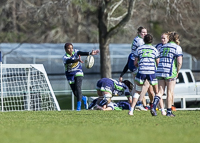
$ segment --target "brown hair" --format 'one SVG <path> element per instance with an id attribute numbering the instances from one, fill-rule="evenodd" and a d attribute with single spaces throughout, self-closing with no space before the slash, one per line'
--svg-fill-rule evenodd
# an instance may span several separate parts
<path id="1" fill-rule="evenodd" d="M 125 81 L 121 81 L 129 88 L 130 92 L 133 90 L 133 84 L 128 80 L 123 80 Z"/>
<path id="2" fill-rule="evenodd" d="M 141 34 L 142 29 L 147 29 L 144 27 L 140 26 L 137 30 L 138 35 L 140 32 Z"/>
<path id="3" fill-rule="evenodd" d="M 168 32 L 170 33 L 169 36 L 169 42 L 173 41 L 174 42 L 178 45 L 180 44 L 179 37 L 179 35 L 175 32 Z"/>
<path id="4" fill-rule="evenodd" d="M 153 41 L 153 36 L 150 34 L 148 34 L 144 36 L 144 40 L 145 44 L 151 44 Z"/>

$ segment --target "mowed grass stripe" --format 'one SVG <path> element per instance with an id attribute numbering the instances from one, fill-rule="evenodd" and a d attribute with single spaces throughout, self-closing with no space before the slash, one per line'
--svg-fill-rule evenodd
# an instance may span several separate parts
<path id="1" fill-rule="evenodd" d="M 199 142 L 200 136 L 200 127 L 199 129 L 200 121 L 199 122 L 200 115 L 200 111 L 178 111 L 174 112 L 177 116 L 174 118 L 164 116 L 163 117 L 159 111 L 157 117 L 152 117 L 148 110 L 147 112 L 141 111 L 134 111 L 134 116 L 127 116 L 128 110 L 120 111 L 91 111 L 83 110 L 79 112 L 67 110 L 64 110 L 59 112 L 55 111 L 42 111 L 6 112 L 0 113 L 0 129 L 1 143 L 17 143 L 26 142 L 33 143 L 37 142 L 60 143 L 75 143 L 79 142 L 84 143 L 121 142 L 148 142 L 152 143 L 159 142 L 165 143 L 174 142 L 178 143 Z"/>

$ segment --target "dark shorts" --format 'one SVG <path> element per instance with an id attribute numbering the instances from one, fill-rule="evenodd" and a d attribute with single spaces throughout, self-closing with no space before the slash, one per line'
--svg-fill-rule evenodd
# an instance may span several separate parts
<path id="1" fill-rule="evenodd" d="M 143 74 L 137 73 L 136 78 L 135 76 L 135 81 L 139 83 L 140 84 L 144 84 L 145 80 L 148 80 L 151 85 L 155 85 L 159 83 L 158 82 L 155 74 Z"/>
<path id="2" fill-rule="evenodd" d="M 109 92 L 111 95 L 112 93 L 112 92 L 114 89 L 114 84 L 112 80 L 108 78 L 104 78 L 100 79 L 97 83 L 96 88 L 97 90 Z"/>

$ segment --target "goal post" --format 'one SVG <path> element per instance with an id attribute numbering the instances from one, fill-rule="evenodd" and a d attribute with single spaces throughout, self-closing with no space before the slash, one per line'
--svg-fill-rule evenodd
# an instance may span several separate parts
<path id="1" fill-rule="evenodd" d="M 2 64 L 2 61 L 1 63 L 1 78 L 0 82 L 1 86 L 0 92 L 1 91 L 1 101 L 0 111 L 34 111 L 55 110 L 60 111 L 60 108 L 52 88 L 45 70 L 43 65 L 41 64 Z"/>

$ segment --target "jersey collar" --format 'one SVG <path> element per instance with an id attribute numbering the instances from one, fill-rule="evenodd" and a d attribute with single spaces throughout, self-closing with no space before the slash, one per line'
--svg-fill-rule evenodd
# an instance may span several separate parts
<path id="1" fill-rule="evenodd" d="M 67 57 L 71 57 L 71 54 L 70 56 L 67 52 L 66 55 Z M 75 52 L 73 50 L 72 54 L 73 56 Z"/>

